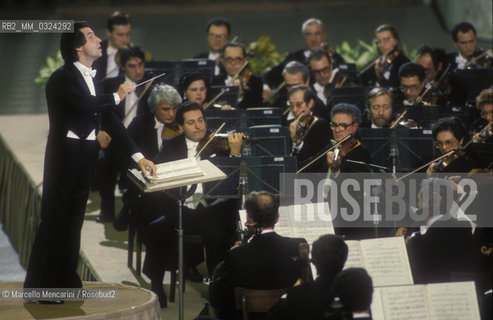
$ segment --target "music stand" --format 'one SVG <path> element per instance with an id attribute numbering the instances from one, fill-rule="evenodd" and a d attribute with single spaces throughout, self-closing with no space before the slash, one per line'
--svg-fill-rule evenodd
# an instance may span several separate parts
<path id="1" fill-rule="evenodd" d="M 389 160 L 391 153 L 391 135 L 395 131 L 395 141 L 398 151 L 398 162 L 401 172 L 411 171 L 435 157 L 438 152 L 433 146 L 433 138 L 430 130 L 410 129 L 406 128 L 384 129 L 360 128 L 358 133 L 360 137 L 361 142 L 369 152 L 373 164 L 390 167 Z"/>
<path id="2" fill-rule="evenodd" d="M 342 63 L 337 66 L 338 70 L 339 68 L 339 73 L 348 78 L 346 79 L 350 81 L 350 82 L 359 83 L 360 83 L 359 72 L 357 71 L 356 64 L 352 63 Z"/>
<path id="3" fill-rule="evenodd" d="M 334 106 L 338 103 L 348 103 L 356 105 L 362 112 L 366 109 L 366 97 L 368 93 L 373 87 L 355 87 L 353 88 L 332 88 L 331 93 Z"/>
<path id="4" fill-rule="evenodd" d="M 251 150 L 251 156 L 286 156 L 290 154 L 291 150 L 291 142 L 288 128 L 277 125 L 278 126 L 260 127 L 251 127 L 243 130 L 239 130 L 240 132 L 244 132 L 257 141 L 256 143 L 248 142 L 243 143 L 248 143 Z"/>
<path id="5" fill-rule="evenodd" d="M 296 172 L 296 157 L 289 156 L 287 157 L 216 157 L 208 159 L 228 176 L 225 180 L 208 183 L 204 186 L 204 197 L 207 199 L 228 198 L 238 199 L 240 195 L 238 194 L 237 189 L 241 177 L 247 186 L 245 192 L 249 190 L 265 190 L 275 194 L 280 194 L 280 180 L 279 178 L 281 173 Z"/>
<path id="6" fill-rule="evenodd" d="M 246 110 L 245 119 L 247 123 L 244 127 L 258 126 L 263 125 L 281 125 L 281 119 L 283 110 L 279 108 L 250 108 Z"/>
<path id="7" fill-rule="evenodd" d="M 486 89 L 492 86 L 493 70 L 489 69 L 456 69 L 450 73 L 450 79 L 452 83 L 456 83 L 456 86 L 460 87 L 466 91 L 466 102 L 473 102 L 482 90 Z"/>
<path id="8" fill-rule="evenodd" d="M 198 72 L 202 74 L 209 83 L 211 83 L 214 75 L 215 61 L 211 60 L 185 60 L 181 61 L 170 60 L 168 61 L 156 61 L 146 62 L 145 69 L 156 74 L 167 73 L 159 79 L 159 83 L 165 83 L 171 85 L 176 88 L 178 88 L 180 84 L 180 80 L 183 75 L 189 73 L 194 73 Z"/>
<path id="9" fill-rule="evenodd" d="M 208 129 L 214 129 L 219 128 L 224 121 L 226 123 L 223 129 L 235 129 L 241 127 L 246 127 L 246 123 L 244 126 L 241 125 L 241 118 L 244 114 L 244 110 L 239 109 L 231 110 L 219 110 L 215 108 L 210 107 L 205 110 L 206 121 Z"/>
<path id="10" fill-rule="evenodd" d="M 208 97 L 211 99 L 215 97 L 217 95 L 223 90 L 225 90 L 225 93 L 224 93 L 214 102 L 220 105 L 229 105 L 235 108 L 238 102 L 239 87 L 237 86 L 210 86 L 208 92 Z M 215 107 L 213 106 L 208 107 L 212 109 Z"/>
<path id="11" fill-rule="evenodd" d="M 489 169 L 493 168 L 493 143 L 471 143 L 470 147 L 476 152 L 484 167 L 488 169 Z"/>
<path id="12" fill-rule="evenodd" d="M 201 160 L 198 165 L 204 172 L 204 176 L 186 178 L 172 181 L 152 184 L 147 180 L 145 179 L 140 171 L 136 169 L 129 169 L 127 175 L 131 181 L 137 185 L 142 192 L 153 192 L 178 188 L 179 192 L 176 194 L 172 192 L 168 193 L 169 196 L 178 201 L 179 205 L 178 220 L 178 259 L 179 281 L 179 319 L 184 320 L 184 303 L 183 294 L 184 290 L 183 275 L 184 271 L 183 264 L 183 238 L 184 234 L 183 225 L 182 214 L 185 200 L 192 195 L 195 191 L 198 183 L 204 183 L 219 180 L 226 179 L 226 175 L 221 170 L 216 167 L 208 160 Z M 186 188 L 189 184 L 191 187 L 187 192 Z"/>

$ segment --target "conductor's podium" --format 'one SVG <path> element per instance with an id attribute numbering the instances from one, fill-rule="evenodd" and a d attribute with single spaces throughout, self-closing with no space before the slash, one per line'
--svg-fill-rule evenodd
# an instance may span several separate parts
<path id="1" fill-rule="evenodd" d="M 83 288 L 88 290 L 95 289 L 101 289 L 105 292 L 110 292 L 115 289 L 116 299 L 102 299 L 80 300 L 71 301 L 66 300 L 64 304 L 55 305 L 51 304 L 40 304 L 36 302 L 31 302 L 21 299 L 6 299 L 6 296 L 0 299 L 0 319 L 7 320 L 32 319 L 89 319 L 93 320 L 100 319 L 124 320 L 151 319 L 161 319 L 161 310 L 156 295 L 150 291 L 145 289 L 112 283 L 96 282 L 83 282 Z M 5 291 L 16 290 L 22 289 L 23 284 L 20 282 L 0 282 L 1 293 L 3 297 Z"/>

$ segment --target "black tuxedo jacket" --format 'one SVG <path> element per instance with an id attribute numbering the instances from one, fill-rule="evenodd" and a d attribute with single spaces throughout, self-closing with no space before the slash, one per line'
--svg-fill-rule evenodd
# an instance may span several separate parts
<path id="1" fill-rule="evenodd" d="M 150 113 L 146 113 L 136 116 L 128 127 L 127 130 L 131 138 L 132 138 L 143 154 L 147 159 L 154 159 L 159 152 L 158 145 L 158 139 L 155 127 L 155 116 Z"/>
<path id="2" fill-rule="evenodd" d="M 248 108 L 257 107 L 265 106 L 262 95 L 263 89 L 263 83 L 261 78 L 257 76 L 252 74 L 247 84 L 249 88 L 245 94 L 242 100 L 238 103 L 236 107 L 244 109 Z M 223 73 L 218 76 L 214 77 L 213 81 L 213 85 L 220 85 L 224 86 L 227 78 L 227 74 Z"/>
<path id="3" fill-rule="evenodd" d="M 297 158 L 297 169 L 300 169 L 306 165 L 320 153 L 324 151 L 330 139 L 330 135 L 331 131 L 326 120 L 322 118 L 319 118 L 310 129 L 303 140 L 302 148 L 298 152 L 294 152 Z M 304 172 L 327 172 L 325 164 L 327 161 L 326 155 L 322 157 L 304 170 Z"/>
<path id="4" fill-rule="evenodd" d="M 96 96 L 92 96 L 79 70 L 71 62 L 56 70 L 51 76 L 46 85 L 46 93 L 50 126 L 45 155 L 43 189 L 41 211 L 41 222 L 32 251 L 24 287 L 82 287 L 76 270 L 80 246 L 80 236 L 91 180 L 92 170 L 97 159 L 98 145 L 96 140 L 85 140 L 89 134 L 100 127 L 102 115 L 107 112 L 109 120 L 109 131 L 115 142 L 131 154 L 138 151 L 129 137 L 125 129 L 114 113 L 114 96 L 101 94 L 101 88 L 95 82 Z M 80 139 L 67 138 L 69 130 L 76 134 Z"/>
<path id="5" fill-rule="evenodd" d="M 274 232 L 256 235 L 248 244 L 232 249 L 227 253 L 223 264 L 218 268 L 215 280 L 211 283 L 210 288 L 211 303 L 222 310 L 221 319 L 231 319 L 234 312 L 234 293 L 233 288 L 236 286 L 255 289 L 277 289 L 291 287 L 301 275 L 301 265 L 298 260 L 299 252 L 299 244 L 306 243 L 306 240 L 299 238 L 290 238 L 281 236 Z"/>

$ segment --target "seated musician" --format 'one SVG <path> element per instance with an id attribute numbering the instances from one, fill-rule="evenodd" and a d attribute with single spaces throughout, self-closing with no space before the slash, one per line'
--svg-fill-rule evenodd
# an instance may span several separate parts
<path id="1" fill-rule="evenodd" d="M 248 62 L 247 54 L 245 46 L 243 44 L 230 42 L 226 44 L 220 58 L 221 63 L 226 70 L 226 74 L 215 76 L 213 80 L 213 85 L 239 86 L 239 92 L 237 108 L 244 108 L 262 107 L 264 104 L 262 96 L 263 84 L 261 78 L 250 71 L 248 65 L 244 67 Z"/>
<path id="2" fill-rule="evenodd" d="M 100 145 L 104 150 L 98 160 L 95 178 L 98 180 L 99 193 L 101 198 L 101 209 L 100 214 L 97 218 L 97 222 L 112 222 L 115 218 L 115 201 L 114 192 L 118 174 L 121 169 L 126 169 L 128 163 L 123 163 L 121 155 L 115 145 L 111 143 L 111 137 L 106 130 L 108 118 L 103 115 L 103 123 L 102 130 L 98 131 L 97 138 Z M 124 83 L 128 83 L 135 85 L 150 77 L 144 73 L 145 53 L 137 46 L 130 45 L 120 50 L 120 67 L 123 73 L 115 77 L 108 78 L 102 82 L 103 89 L 105 93 L 111 93 L 116 92 L 119 86 Z M 150 112 L 147 103 L 147 97 L 149 93 L 143 84 L 122 100 L 115 110 L 118 117 L 123 123 L 126 128 L 137 115 Z M 120 187 L 125 187 L 121 182 Z"/>
<path id="3" fill-rule="evenodd" d="M 419 215 L 427 218 L 416 232 L 406 239 L 408 254 L 415 284 L 450 281 L 450 272 L 471 272 L 476 270 L 480 263 L 480 252 L 473 234 L 473 225 L 467 218 L 459 219 L 453 205 L 454 199 L 452 185 L 448 180 L 437 178 L 429 178 L 422 181 L 418 194 L 418 204 Z"/>
<path id="4" fill-rule="evenodd" d="M 458 152 L 453 153 L 448 157 L 444 158 L 443 161 L 432 162 L 425 172 L 429 175 L 436 171 L 441 172 L 470 172 L 473 168 L 481 168 L 480 161 L 475 153 L 469 148 L 465 150 L 461 150 L 462 145 L 466 142 L 467 134 L 466 130 L 462 122 L 457 118 L 452 117 L 440 119 L 433 127 L 432 134 L 435 141 L 435 145 L 440 151 L 442 155 L 444 155 L 455 150 Z"/>
<path id="5" fill-rule="evenodd" d="M 347 78 L 340 73 L 338 68 L 335 68 L 327 52 L 323 49 L 314 49 L 311 53 L 308 59 L 309 66 L 313 77 L 313 83 L 312 87 L 315 92 L 317 97 L 328 107 L 327 113 L 329 113 L 332 106 L 332 98 L 331 89 L 343 87 L 354 86 Z"/>
<path id="6" fill-rule="evenodd" d="M 418 96 L 421 100 L 425 89 L 425 77 L 424 68 L 420 65 L 414 62 L 409 62 L 404 64 L 403 64 L 399 70 L 400 88 L 402 95 L 397 99 L 404 105 L 426 104 L 423 100 L 419 101 Z"/>
<path id="7" fill-rule="evenodd" d="M 448 61 L 451 65 L 451 69 L 479 69 L 481 68 L 488 69 L 492 68 L 493 56 L 490 51 L 489 54 L 480 48 L 477 48 L 477 36 L 475 27 L 470 22 L 460 22 L 453 27 L 451 33 L 454 43 L 458 50 L 458 52 L 450 53 L 447 55 Z"/>
<path id="8" fill-rule="evenodd" d="M 326 119 L 319 118 L 313 114 L 314 98 L 313 91 L 307 85 L 298 85 L 291 88 L 288 93 L 288 99 L 290 108 L 295 120 L 289 124 L 290 137 L 293 144 L 293 153 L 297 158 L 298 169 L 303 167 L 322 150 L 328 144 L 330 137 L 330 133 Z M 305 172 L 324 172 L 324 162 L 323 157 L 306 168 Z"/>
<path id="9" fill-rule="evenodd" d="M 214 18 L 208 22 L 206 28 L 206 39 L 208 44 L 209 50 L 198 54 L 193 57 L 195 59 L 205 59 L 214 60 L 216 64 L 214 71 L 214 75 L 217 76 L 225 73 L 224 69 L 219 62 L 220 55 L 226 44 L 228 43 L 231 32 L 231 25 L 227 19 L 221 18 Z"/>
<path id="10" fill-rule="evenodd" d="M 425 76 L 425 83 L 434 86 L 430 93 L 423 98 L 424 102 L 433 105 L 460 104 L 459 101 L 458 93 L 453 91 L 461 90 L 458 88 L 452 88 L 448 74 L 451 70 L 446 71 L 447 64 L 445 51 L 442 49 L 426 45 L 422 45 L 418 47 L 416 55 L 416 62 L 424 68 Z M 448 72 L 445 75 L 444 72 Z"/>
<path id="11" fill-rule="evenodd" d="M 208 89 L 208 85 L 206 80 L 202 73 L 196 72 L 197 73 L 185 74 L 180 80 L 180 92 L 184 101 L 190 101 L 194 102 L 198 104 L 202 107 L 207 99 Z"/>
<path id="12" fill-rule="evenodd" d="M 399 35 L 394 27 L 387 24 L 379 26 L 375 31 L 376 43 L 380 56 L 376 61 L 372 74 L 362 74 L 363 82 L 367 82 L 369 81 L 364 79 L 368 77 L 371 83 L 374 78 L 380 86 L 388 88 L 393 92 L 397 92 L 399 85 L 399 78 L 398 74 L 400 66 L 410 61 L 403 51 Z"/>
<path id="13" fill-rule="evenodd" d="M 292 61 L 297 61 L 308 66 L 308 58 L 313 50 L 321 48 L 327 51 L 332 63 L 336 66 L 344 62 L 343 57 L 332 48 L 327 45 L 326 38 L 327 34 L 325 30 L 325 25 L 321 20 L 314 18 L 310 18 L 303 23 L 301 30 L 306 44 L 306 48 L 291 51 L 284 60 L 264 74 L 264 83 L 269 86 L 273 90 L 281 85 L 282 81 L 282 72 L 287 64 Z"/>
<path id="14" fill-rule="evenodd" d="M 369 119 L 365 119 L 366 121 L 362 122 L 361 127 L 378 128 L 389 128 L 392 123 L 393 119 L 393 107 L 392 105 L 393 101 L 391 92 L 387 89 L 383 87 L 376 87 L 367 94 L 366 101 L 367 108 L 366 112 Z"/>
<path id="15" fill-rule="evenodd" d="M 482 91 L 476 99 L 476 107 L 480 110 L 481 118 L 474 122 L 474 127 L 475 133 L 473 136 L 473 143 L 482 142 L 493 143 L 493 137 L 492 133 L 493 129 L 491 125 L 493 121 L 493 88 L 489 88 Z M 485 127 L 490 124 L 489 130 Z"/>
<path id="16" fill-rule="evenodd" d="M 341 147 L 329 152 L 326 159 L 329 168 L 332 173 L 363 172 L 368 171 L 368 168 L 364 165 L 353 163 L 347 160 L 359 161 L 365 163 L 370 163 L 370 156 L 367 150 L 361 144 L 356 135 L 361 119 L 361 114 L 359 109 L 355 105 L 344 103 L 339 103 L 332 108 L 330 126 L 334 140 L 332 143 L 333 145 L 341 141 L 349 135 L 352 135 L 354 138 L 341 145 Z"/>
<path id="17" fill-rule="evenodd" d="M 291 287 L 301 276 L 302 265 L 298 262 L 299 250 L 299 245 L 307 240 L 300 238 L 291 238 L 280 236 L 273 229 L 279 218 L 279 200 L 277 196 L 265 191 L 259 192 L 251 192 L 247 197 L 245 204 L 248 228 L 256 231 L 253 237 L 248 243 L 234 248 L 227 253 L 223 263 L 219 264 L 214 279 L 209 286 L 211 305 L 219 310 L 218 315 L 219 319 L 242 319 L 239 311 L 235 312 L 234 287 L 241 287 L 253 289 L 279 289 Z"/>
<path id="18" fill-rule="evenodd" d="M 311 253 L 312 261 L 316 268 L 317 272 L 317 277 L 313 282 L 309 282 L 293 287 L 288 290 L 286 298 L 281 299 L 269 312 L 266 317 L 266 320 L 277 320 L 320 319 L 322 312 L 327 306 L 327 302 L 331 298 L 330 290 L 335 277 L 342 269 L 346 261 L 348 253 L 348 247 L 341 236 L 327 234 L 320 237 L 313 242 Z"/>
<path id="19" fill-rule="evenodd" d="M 166 304 L 166 297 L 162 288 L 162 282 L 165 270 L 176 270 L 177 262 L 177 236 L 175 231 L 178 225 L 178 203 L 164 191 L 144 194 L 137 205 L 141 222 L 144 228 L 144 241 L 146 245 L 146 254 L 143 271 L 151 280 L 151 288 L 159 297 L 162 306 Z M 203 205 L 201 199 L 202 187 L 200 183 L 193 196 L 185 201 L 183 220 L 185 234 L 200 235 L 205 245 L 209 270 L 223 258 L 224 253 L 231 244 L 230 238 L 235 236 L 236 216 L 232 212 L 236 207 L 236 202 L 218 203 L 216 207 L 212 206 L 202 209 L 193 210 L 198 202 Z M 202 142 L 207 140 L 207 134 L 206 121 L 203 109 L 196 103 L 188 101 L 179 105 L 176 112 L 176 121 L 182 133 L 171 139 L 164 141 L 162 148 L 155 158 L 156 163 L 160 163 L 178 160 L 195 156 Z M 205 159 L 214 154 L 228 156 L 240 156 L 242 141 L 242 133 L 235 133 L 228 136 L 229 148 L 225 149 L 208 145 L 200 155 L 200 159 Z M 188 250 L 185 247 L 185 275 L 195 281 L 203 279 L 193 267 L 202 261 L 203 248 L 194 246 Z"/>

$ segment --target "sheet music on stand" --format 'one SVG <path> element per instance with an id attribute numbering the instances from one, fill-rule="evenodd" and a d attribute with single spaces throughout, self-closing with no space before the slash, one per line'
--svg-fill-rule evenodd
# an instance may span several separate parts
<path id="1" fill-rule="evenodd" d="M 458 319 L 479 320 L 480 318 L 477 296 L 474 281 L 464 282 L 435 283 L 424 285 L 415 285 L 375 288 L 371 305 L 372 319 L 377 320 L 404 319 L 409 320 L 441 320 Z"/>
<path id="2" fill-rule="evenodd" d="M 192 161 L 183 161 L 191 159 L 185 159 L 157 165 L 158 169 L 158 175 L 149 179 L 145 178 L 140 170 L 134 169 L 129 170 L 127 174 L 130 180 L 138 186 L 141 191 L 146 192 L 155 192 L 194 184 L 226 179 L 226 174 L 225 174 L 208 160 Z M 178 170 L 173 171 L 173 167 Z"/>

